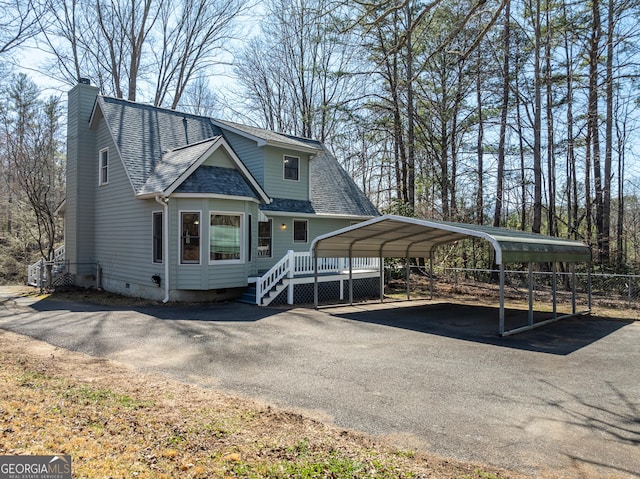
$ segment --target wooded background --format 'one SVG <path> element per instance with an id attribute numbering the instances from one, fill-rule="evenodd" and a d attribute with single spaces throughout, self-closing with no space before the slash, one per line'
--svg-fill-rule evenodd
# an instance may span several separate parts
<path id="1" fill-rule="evenodd" d="M 100 87 L 103 94 L 250 124 L 325 141 L 381 212 L 508 227 L 581 240 L 592 246 L 595 262 L 602 271 L 633 272 L 640 271 L 640 165 L 638 96 L 640 28 L 640 0 L 463 0 L 401 1 L 269 0 L 253 3 L 246 0 L 111 0 L 0 0 L 3 13 L 0 23 L 0 149 L 2 192 L 0 215 L 0 277 L 17 278 L 8 270 L 40 256 L 48 257 L 61 237 L 60 224 L 53 214 L 64 195 L 64 92 L 84 76 Z"/>

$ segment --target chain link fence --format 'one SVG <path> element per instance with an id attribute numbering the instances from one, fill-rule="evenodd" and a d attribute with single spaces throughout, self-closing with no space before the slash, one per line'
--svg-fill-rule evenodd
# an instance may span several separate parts
<path id="1" fill-rule="evenodd" d="M 589 309 L 589 281 L 591 284 L 591 306 L 635 310 L 640 309 L 640 275 L 622 274 L 600 274 L 580 272 L 575 272 L 575 286 L 571 272 L 557 271 L 555 277 L 551 271 L 533 271 L 531 281 L 532 298 L 536 302 L 551 304 L 553 300 L 554 288 L 559 310 L 571 310 L 574 287 L 577 310 Z M 461 300 L 499 301 L 499 271 L 487 269 L 440 268 L 434 269 L 432 279 L 428 270 L 423 267 L 411 266 L 410 271 L 410 279 L 408 287 L 406 281 L 406 267 L 389 266 L 385 267 L 385 294 L 399 299 L 409 297 L 413 299 L 436 299 L 457 298 Z M 529 271 L 505 270 L 505 301 L 528 302 L 529 296 Z"/>

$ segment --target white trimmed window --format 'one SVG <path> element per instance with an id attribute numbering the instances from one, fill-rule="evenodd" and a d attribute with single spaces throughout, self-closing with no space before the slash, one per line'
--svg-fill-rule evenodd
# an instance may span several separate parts
<path id="1" fill-rule="evenodd" d="M 200 212 L 181 212 L 181 249 L 180 264 L 200 264 Z"/>
<path id="2" fill-rule="evenodd" d="M 293 219 L 293 243 L 308 243 L 308 220 L 299 220 Z"/>
<path id="3" fill-rule="evenodd" d="M 242 230 L 243 232 L 243 214 L 226 213 L 218 212 L 210 212 L 210 262 L 230 262 L 239 263 L 244 260 Z"/>
<path id="4" fill-rule="evenodd" d="M 288 156 L 284 155 L 284 179 L 288 180 L 292 180 L 299 181 L 299 166 L 300 160 L 298 157 Z"/>
<path id="5" fill-rule="evenodd" d="M 104 149 L 100 150 L 99 157 L 99 185 L 105 185 L 108 183 L 109 175 L 109 152 L 108 147 Z"/>
<path id="6" fill-rule="evenodd" d="M 152 221 L 152 239 L 153 263 L 163 263 L 163 214 L 162 210 L 157 212 L 153 212 Z"/>
<path id="7" fill-rule="evenodd" d="M 272 257 L 272 221 L 273 220 L 269 219 L 265 222 L 258 222 L 258 257 Z"/>

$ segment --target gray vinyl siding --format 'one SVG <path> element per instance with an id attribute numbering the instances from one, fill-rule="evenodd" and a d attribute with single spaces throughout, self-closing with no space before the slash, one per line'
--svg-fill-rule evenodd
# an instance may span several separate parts
<path id="1" fill-rule="evenodd" d="M 236 169 L 236 166 L 223 148 L 217 148 L 203 163 L 202 165 L 219 167 L 226 168 Z"/>
<path id="2" fill-rule="evenodd" d="M 260 185 L 264 188 L 264 155 L 263 148 L 257 146 L 256 141 L 248 139 L 225 129 L 224 137 L 235 152 Z"/>
<path id="3" fill-rule="evenodd" d="M 267 193 L 272 197 L 302 200 L 309 200 L 309 154 L 267 146 L 264 149 L 264 187 Z M 286 155 L 300 158 L 299 165 L 299 180 L 284 180 L 284 156 Z"/>
<path id="4" fill-rule="evenodd" d="M 290 250 L 297 252 L 308 252 L 313 239 L 320 235 L 349 226 L 353 220 L 349 219 L 331 218 L 325 218 L 302 216 L 277 216 L 267 215 L 273 221 L 273 228 L 272 249 L 273 253 L 271 258 L 259 258 L 257 264 L 259 271 L 264 271 L 269 269 L 281 259 Z M 293 221 L 295 220 L 308 220 L 308 243 L 293 243 Z M 285 231 L 280 227 L 283 224 L 287 225 Z"/>
<path id="5" fill-rule="evenodd" d="M 65 221 L 65 238 L 66 256 L 71 272 L 83 276 L 95 274 L 94 227 L 94 190 L 96 183 L 97 158 L 95 154 L 95 132 L 89 128 L 89 121 L 98 89 L 85 85 L 79 85 L 69 92 L 67 136 L 67 162 L 66 185 L 67 191 Z"/>
<path id="6" fill-rule="evenodd" d="M 102 270 L 102 277 L 105 287 L 136 296 L 147 288 L 159 289 L 150 278 L 155 274 L 163 275 L 163 265 L 153 263 L 152 252 L 152 213 L 163 208 L 154 200 L 140 200 L 135 198 L 132 187 L 104 121 L 98 123 L 95 157 L 96 165 L 91 182 L 96 191 L 95 214 L 95 237 L 96 259 Z M 109 148 L 109 176 L 107 184 L 98 186 L 98 169 L 97 164 L 99 151 L 104 148 Z"/>

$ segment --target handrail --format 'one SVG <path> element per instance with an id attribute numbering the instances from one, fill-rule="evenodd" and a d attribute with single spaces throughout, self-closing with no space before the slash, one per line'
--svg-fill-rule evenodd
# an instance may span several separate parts
<path id="1" fill-rule="evenodd" d="M 293 251 L 289 250 L 285 256 L 280 260 L 257 281 L 256 286 L 256 304 L 260 305 L 263 296 L 267 294 L 280 280 L 291 273 L 291 266 L 293 262 L 292 259 Z"/>
<path id="2" fill-rule="evenodd" d="M 318 258 L 318 273 L 343 273 L 349 270 L 349 258 Z M 314 258 L 306 251 L 301 253 L 294 253 L 295 263 L 295 275 L 306 275 L 314 273 Z M 379 258 L 352 258 L 351 261 L 353 271 L 370 270 L 377 270 L 379 267 Z"/>
<path id="3" fill-rule="evenodd" d="M 41 278 L 48 281 L 46 268 L 41 274 L 41 270 L 48 264 L 55 266 L 60 266 L 65 264 L 65 245 L 63 244 L 54 250 L 53 259 L 52 261 L 46 261 L 42 258 L 35 263 L 28 266 L 28 273 L 27 284 L 36 286 L 40 286 Z"/>

